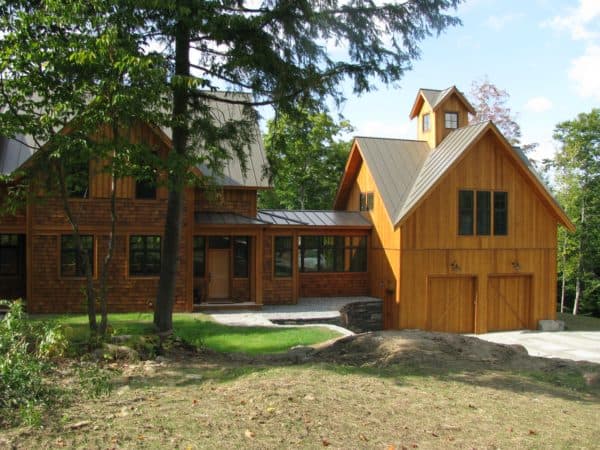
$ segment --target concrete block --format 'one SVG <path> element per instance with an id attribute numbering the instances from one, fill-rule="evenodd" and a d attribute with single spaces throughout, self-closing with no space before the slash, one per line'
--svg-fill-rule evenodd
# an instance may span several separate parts
<path id="1" fill-rule="evenodd" d="M 564 321 L 556 320 L 540 320 L 538 323 L 538 330 L 543 331 L 555 332 L 558 331 L 564 331 L 565 326 L 564 325 Z"/>

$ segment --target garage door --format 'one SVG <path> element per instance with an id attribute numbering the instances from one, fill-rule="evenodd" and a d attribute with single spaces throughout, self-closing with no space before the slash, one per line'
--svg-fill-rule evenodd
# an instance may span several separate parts
<path id="1" fill-rule="evenodd" d="M 489 276 L 488 289 L 487 322 L 488 331 L 498 331 L 505 330 L 526 329 L 530 328 L 531 288 L 531 276 Z"/>
<path id="2" fill-rule="evenodd" d="M 437 331 L 459 333 L 470 333 L 474 332 L 474 322 L 476 286 L 475 277 L 430 277 L 428 288 L 428 329 L 432 331 Z"/>

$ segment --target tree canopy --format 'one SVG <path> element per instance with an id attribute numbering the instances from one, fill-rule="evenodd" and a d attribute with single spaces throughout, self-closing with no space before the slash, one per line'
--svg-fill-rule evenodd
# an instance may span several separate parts
<path id="1" fill-rule="evenodd" d="M 268 132 L 264 137 L 265 147 L 272 175 L 273 190 L 261 192 L 260 203 L 261 208 L 302 209 L 331 209 L 339 180 L 344 168 L 350 147 L 350 143 L 339 138 L 339 134 L 351 132 L 352 128 L 347 121 L 336 122 L 327 112 L 313 113 L 303 110 L 293 115 L 283 114 L 267 123 Z"/>
<path id="2" fill-rule="evenodd" d="M 573 313 L 584 312 L 600 315 L 600 109 L 594 109 L 589 113 L 581 113 L 575 119 L 558 124 L 554 132 L 554 137 L 561 145 L 560 149 L 549 163 L 555 172 L 557 195 L 566 211 L 575 223 L 577 229 L 575 233 L 569 234 L 561 230 L 559 241 L 559 268 L 563 282 L 562 303 L 572 304 Z"/>

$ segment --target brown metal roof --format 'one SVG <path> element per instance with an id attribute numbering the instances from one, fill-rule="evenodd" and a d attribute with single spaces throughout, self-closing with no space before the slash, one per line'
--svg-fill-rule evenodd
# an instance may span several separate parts
<path id="1" fill-rule="evenodd" d="M 199 212 L 195 214 L 195 223 L 199 225 L 251 225 L 262 226 L 269 224 L 259 219 L 245 216 L 233 213 L 211 212 Z"/>
<path id="2" fill-rule="evenodd" d="M 366 228 L 371 228 L 372 224 L 360 212 L 342 211 L 297 210 L 296 211 L 282 210 L 260 210 L 258 213 L 258 219 L 271 225 L 310 227 L 343 227 Z"/>

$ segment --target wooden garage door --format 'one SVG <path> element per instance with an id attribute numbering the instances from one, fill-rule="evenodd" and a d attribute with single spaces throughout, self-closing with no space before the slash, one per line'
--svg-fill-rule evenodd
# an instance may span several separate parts
<path id="1" fill-rule="evenodd" d="M 476 285 L 474 277 L 430 277 L 428 289 L 428 329 L 432 331 L 437 331 L 459 333 L 470 333 L 474 332 L 474 324 Z"/>
<path id="2" fill-rule="evenodd" d="M 490 276 L 488 284 L 487 325 L 488 331 L 494 331 L 524 329 L 530 328 L 531 300 L 531 276 Z"/>

